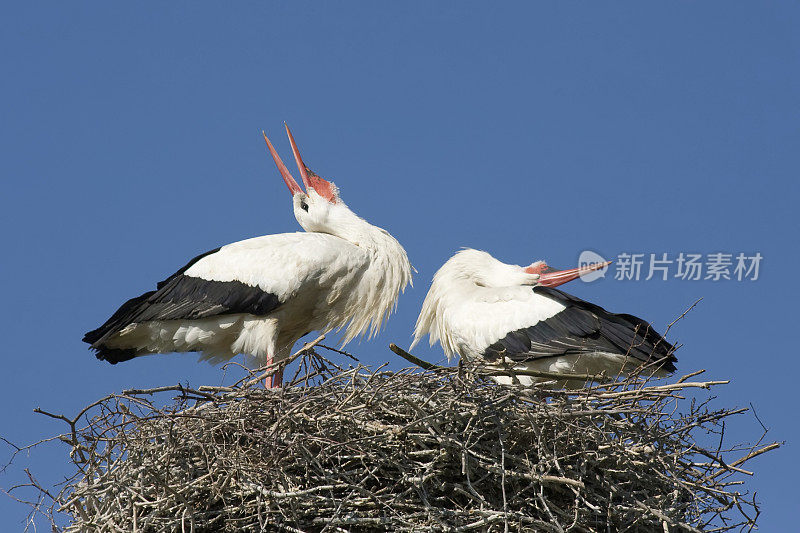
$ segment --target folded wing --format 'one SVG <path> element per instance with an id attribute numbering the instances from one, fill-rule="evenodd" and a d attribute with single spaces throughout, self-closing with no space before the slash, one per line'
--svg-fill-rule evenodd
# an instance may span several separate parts
<path id="1" fill-rule="evenodd" d="M 597 353 L 627 355 L 646 363 L 661 362 L 663 371 L 674 372 L 676 359 L 672 353 L 676 348 L 659 335 L 648 322 L 632 315 L 610 313 L 601 307 L 556 289 L 540 286 L 532 288 L 535 294 L 546 297 L 561 304 L 564 308 L 548 318 L 537 320 L 528 326 L 508 332 L 504 337 L 490 345 L 482 355 L 487 361 L 495 361 L 501 358 L 522 362 L 542 358 Z"/>

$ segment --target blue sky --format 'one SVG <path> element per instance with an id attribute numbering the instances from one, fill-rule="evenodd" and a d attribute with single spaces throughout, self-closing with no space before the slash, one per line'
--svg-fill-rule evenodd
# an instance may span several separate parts
<path id="1" fill-rule="evenodd" d="M 590 284 L 576 282 L 563 288 L 614 311 L 629 312 L 651 321 L 660 331 L 698 298 L 704 300 L 668 337 L 685 345 L 678 352 L 680 372 L 707 368 L 709 378 L 733 380 L 717 392 L 719 406 L 754 406 L 773 439 L 789 441 L 783 449 L 756 460 L 750 488 L 759 491 L 765 532 L 795 525 L 798 427 L 794 391 L 800 366 L 795 339 L 800 255 L 797 244 L 800 154 L 800 8 L 794 3 L 696 2 L 313 3 L 243 2 L 233 5 L 176 2 L 168 5 L 21 3 L 6 7 L 0 21 L 2 126 L 0 136 L 3 189 L 0 201 L 3 362 L 1 436 L 24 444 L 65 428 L 31 412 L 36 407 L 71 414 L 105 394 L 123 389 L 188 382 L 193 385 L 220 383 L 223 372 L 188 355 L 157 356 L 114 366 L 95 360 L 80 339 L 126 300 L 147 290 L 199 253 L 249 236 L 298 230 L 287 191 L 266 151 L 260 129 L 268 131 L 284 158 L 291 159 L 281 122 L 288 121 L 310 167 L 339 185 L 344 199 L 358 214 L 393 233 L 405 246 L 418 273 L 385 331 L 374 341 L 348 345 L 365 362 L 403 366 L 386 347 L 389 341 L 408 346 L 416 316 L 434 271 L 461 246 L 485 249 L 508 263 L 527 264 L 538 258 L 567 269 L 587 248 L 612 259 L 621 253 L 757 253 L 763 257 L 758 281 L 616 280 L 611 276 Z M 37 452 L 0 476 L 0 487 L 22 480 L 21 467 L 30 467 L 46 482 L 58 481 L 68 449 L 57 445 Z M 1 529 L 20 530 L 27 509 L 0 497 Z M 758 433 L 757 421 L 746 415 L 727 431 L 732 442 Z M 440 347 L 416 349 L 421 358 L 441 360 Z"/>

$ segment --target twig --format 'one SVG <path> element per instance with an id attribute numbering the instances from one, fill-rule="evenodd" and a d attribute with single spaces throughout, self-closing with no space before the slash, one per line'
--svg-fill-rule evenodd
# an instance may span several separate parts
<path id="1" fill-rule="evenodd" d="M 436 370 L 443 370 L 449 368 L 429 363 L 414 356 L 393 343 L 390 343 L 389 347 L 393 352 L 415 365 L 429 371 Z"/>

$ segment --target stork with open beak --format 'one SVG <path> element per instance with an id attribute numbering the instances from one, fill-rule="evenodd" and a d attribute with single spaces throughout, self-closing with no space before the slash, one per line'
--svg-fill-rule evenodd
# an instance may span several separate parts
<path id="1" fill-rule="evenodd" d="M 431 345 L 439 341 L 449 359 L 457 353 L 466 361 L 492 364 L 510 369 L 510 375 L 494 377 L 501 384 L 518 382 L 526 386 L 544 379 L 513 372 L 527 371 L 616 376 L 644 366 L 652 373 L 659 376 L 675 370 L 674 348 L 644 320 L 628 314 L 616 314 L 554 288 L 585 274 L 606 267 L 610 262 L 559 271 L 540 261 L 525 267 L 503 263 L 485 252 L 468 249 L 456 253 L 436 273 L 417 321 L 412 348 L 427 334 Z M 563 382 L 568 387 L 580 387 L 586 381 L 582 379 Z"/>
<path id="2" fill-rule="evenodd" d="M 292 197 L 294 215 L 305 232 L 268 235 L 235 242 L 197 256 L 151 291 L 126 302 L 99 328 L 87 333 L 83 338 L 96 352 L 96 357 L 114 364 L 148 354 L 176 352 L 200 352 L 200 358 L 217 363 L 245 353 L 251 364 L 270 365 L 287 357 L 299 338 L 312 331 L 326 332 L 344 328 L 343 345 L 358 336 L 374 335 L 395 307 L 398 296 L 411 281 L 411 267 L 404 248 L 386 231 L 357 216 L 342 200 L 337 186 L 308 170 L 287 125 L 286 129 L 305 192 L 295 180 L 264 133 L 267 146 Z M 282 369 L 267 380 L 267 387 L 280 386 Z"/>

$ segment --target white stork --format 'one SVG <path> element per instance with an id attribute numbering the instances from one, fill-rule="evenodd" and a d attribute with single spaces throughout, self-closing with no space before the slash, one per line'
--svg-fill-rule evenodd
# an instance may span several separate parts
<path id="1" fill-rule="evenodd" d="M 326 332 L 344 328 L 343 345 L 358 336 L 374 335 L 394 308 L 399 295 L 411 281 L 411 267 L 404 248 L 386 231 L 370 224 L 352 212 L 341 199 L 336 186 L 306 168 L 288 126 L 286 130 L 306 192 L 298 185 L 264 133 L 268 148 L 292 196 L 294 215 L 305 232 L 268 235 L 228 244 L 196 257 L 174 274 L 157 285 L 157 289 L 127 301 L 98 329 L 88 332 L 83 339 L 96 351 L 96 357 L 113 364 L 143 355 L 174 352 L 200 352 L 200 358 L 216 364 L 243 353 L 256 365 L 271 364 L 287 357 L 296 340 L 312 331 Z M 282 375 L 276 372 L 267 382 L 268 387 L 281 385 Z"/>
<path id="2" fill-rule="evenodd" d="M 600 307 L 553 288 L 586 273 L 606 267 L 610 261 L 558 272 L 540 261 L 525 267 L 503 263 L 485 252 L 467 249 L 454 254 L 436 273 L 416 324 L 414 346 L 428 333 L 431 346 L 439 341 L 448 359 L 458 353 L 465 361 L 498 364 L 516 370 L 597 375 L 602 372 L 613 377 L 645 364 L 655 375 L 664 375 L 675 370 L 674 348 L 645 321 L 632 315 L 611 313 Z M 517 381 L 524 385 L 544 380 L 520 374 L 511 376 L 495 376 L 495 380 L 504 385 Z M 583 380 L 570 380 L 563 385 L 573 387 L 583 385 Z"/>

